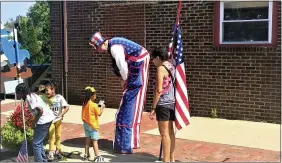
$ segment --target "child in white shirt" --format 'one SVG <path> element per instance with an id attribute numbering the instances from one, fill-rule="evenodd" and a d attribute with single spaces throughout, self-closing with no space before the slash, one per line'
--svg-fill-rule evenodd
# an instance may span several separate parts
<path id="1" fill-rule="evenodd" d="M 47 162 L 43 145 L 44 138 L 48 135 L 50 125 L 55 118 L 54 114 L 53 113 L 49 108 L 49 107 L 37 94 L 33 93 L 31 93 L 29 89 L 25 83 L 21 83 L 16 86 L 16 92 L 18 99 L 23 99 L 28 104 L 28 108 L 35 118 L 34 123 L 33 147 L 34 157 L 34 161 L 37 162 Z"/>

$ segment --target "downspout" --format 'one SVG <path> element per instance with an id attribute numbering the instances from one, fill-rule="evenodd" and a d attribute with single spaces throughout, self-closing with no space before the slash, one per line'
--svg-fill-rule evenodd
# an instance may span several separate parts
<path id="1" fill-rule="evenodd" d="M 64 11 L 63 9 L 64 21 L 64 55 L 65 67 L 64 72 L 65 70 L 65 96 L 67 103 L 68 101 L 68 79 L 67 81 L 68 73 L 68 41 L 67 32 L 68 34 L 67 27 L 67 1 L 63 1 L 64 5 L 63 4 Z"/>
<path id="2" fill-rule="evenodd" d="M 144 18 L 144 47 L 147 48 L 146 45 L 146 4 L 144 4 L 143 6 L 143 10 L 144 16 L 143 14 Z"/>
<path id="3" fill-rule="evenodd" d="M 61 54 L 63 59 L 61 60 L 62 62 L 63 67 L 61 73 L 61 94 L 64 98 L 65 97 L 64 92 L 64 70 L 63 72 L 64 64 L 64 54 L 63 56 L 64 52 L 64 47 L 63 49 L 64 41 L 64 24 L 63 26 L 64 21 L 63 14 L 64 16 L 63 7 L 63 2 L 62 0 L 60 7 L 61 15 L 60 19 L 61 17 L 61 44 L 60 46 L 61 50 Z"/>

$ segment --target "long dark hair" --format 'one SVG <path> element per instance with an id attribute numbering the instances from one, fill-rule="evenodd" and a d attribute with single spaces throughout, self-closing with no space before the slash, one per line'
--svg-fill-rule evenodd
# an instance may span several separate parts
<path id="1" fill-rule="evenodd" d="M 95 93 L 96 92 L 92 92 L 91 89 L 87 89 L 86 87 L 85 92 L 85 96 L 83 102 L 83 104 L 81 105 L 85 106 L 91 98 Z"/>
<path id="2" fill-rule="evenodd" d="M 158 57 L 162 60 L 165 61 L 169 59 L 169 58 L 167 50 L 161 47 L 154 47 L 151 53 L 151 58 L 155 58 Z"/>

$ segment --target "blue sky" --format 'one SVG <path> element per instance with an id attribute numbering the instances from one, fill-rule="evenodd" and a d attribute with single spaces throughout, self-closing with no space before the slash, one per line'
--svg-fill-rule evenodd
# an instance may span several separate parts
<path id="1" fill-rule="evenodd" d="M 36 3 L 34 2 L 36 1 L 22 2 L 9 2 L 5 1 L 7 2 L 1 2 L 1 22 L 5 23 L 10 19 L 8 18 L 13 18 L 15 20 L 18 15 L 25 16 L 30 6 L 31 6 Z"/>

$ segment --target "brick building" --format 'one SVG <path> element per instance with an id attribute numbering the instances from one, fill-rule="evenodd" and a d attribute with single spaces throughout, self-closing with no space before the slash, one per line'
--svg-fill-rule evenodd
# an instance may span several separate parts
<path id="1" fill-rule="evenodd" d="M 281 59 L 281 2 L 229 2 L 183 1 L 180 22 L 182 30 L 186 72 L 188 87 L 188 93 L 192 106 L 191 111 L 193 116 L 210 116 L 211 108 L 216 108 L 219 118 L 254 120 L 281 123 Z M 121 96 L 121 88 L 119 80 L 114 74 L 111 69 L 109 56 L 102 54 L 94 54 L 88 43 L 89 39 L 94 32 L 99 31 L 105 36 L 122 36 L 137 42 L 149 49 L 154 46 L 161 46 L 168 47 L 172 26 L 175 22 L 177 9 L 177 2 L 101 2 L 89 1 L 73 2 L 67 2 L 68 39 L 69 69 L 67 82 L 68 92 L 68 100 L 70 104 L 81 104 L 83 96 L 83 89 L 88 85 L 93 85 L 98 91 L 98 97 L 106 100 L 108 107 L 118 108 Z M 52 65 L 52 76 L 59 83 L 64 83 L 63 76 L 64 53 L 63 49 L 62 2 L 51 1 L 50 5 L 51 9 Z M 153 93 L 152 80 L 156 68 L 151 64 L 149 82 L 147 94 L 146 106 L 147 110 L 152 103 Z"/>

